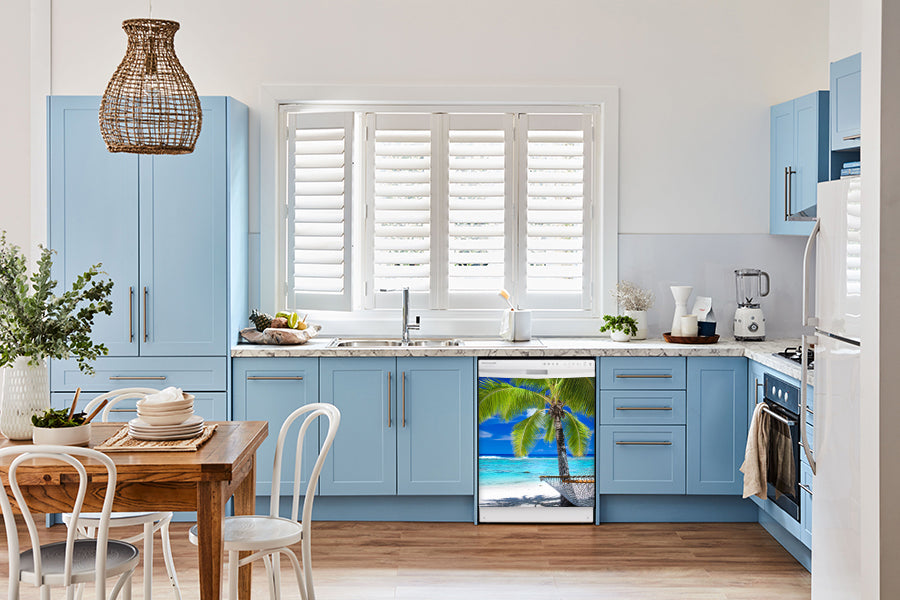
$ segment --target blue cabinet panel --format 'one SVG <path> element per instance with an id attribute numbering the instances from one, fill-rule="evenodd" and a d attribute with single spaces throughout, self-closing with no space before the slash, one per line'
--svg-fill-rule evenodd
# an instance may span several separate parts
<path id="1" fill-rule="evenodd" d="M 147 356 L 198 356 L 224 354 L 227 349 L 227 303 L 226 152 L 227 146 L 225 98 L 202 98 L 203 126 L 194 151 L 186 156 L 141 156 L 140 247 L 140 289 L 142 312 L 141 354 Z"/>
<path id="2" fill-rule="evenodd" d="M 336 405 L 342 413 L 341 424 L 320 478 L 320 493 L 327 495 L 394 495 L 397 490 L 396 456 L 397 450 L 396 432 L 398 427 L 396 364 L 395 358 L 380 358 L 320 358 L 320 401 Z"/>
<path id="3" fill-rule="evenodd" d="M 94 362 L 95 376 L 87 375 L 78 370 L 76 360 L 54 361 L 50 374 L 51 391 L 74 391 L 79 387 L 86 392 L 105 392 L 113 389 L 127 387 L 142 387 L 161 388 L 174 386 L 193 393 L 200 391 L 225 391 L 227 387 L 226 377 L 227 361 L 226 357 L 149 357 L 140 359 L 120 357 L 101 357 Z"/>
<path id="4" fill-rule="evenodd" d="M 800 481 L 801 485 L 800 496 L 800 500 L 801 534 L 800 539 L 807 547 L 811 548 L 812 538 L 812 504 L 813 482 L 814 478 L 809 464 L 802 463 L 800 470 Z"/>
<path id="5" fill-rule="evenodd" d="M 689 494 L 741 494 L 743 482 L 739 468 L 743 460 L 748 427 L 746 404 L 747 360 L 741 357 L 692 358 L 687 361 L 688 382 L 687 405 L 687 490 Z"/>
<path id="6" fill-rule="evenodd" d="M 603 357 L 600 361 L 600 389 L 639 390 L 668 389 L 685 389 L 685 359 L 681 357 Z"/>
<path id="7" fill-rule="evenodd" d="M 402 358 L 397 358 L 397 371 L 400 382 L 400 398 L 397 435 L 397 490 L 400 495 L 453 494 L 472 494 L 474 490 L 474 405 L 474 360 L 468 357 L 436 358 Z"/>
<path id="8" fill-rule="evenodd" d="M 627 390 L 623 391 L 600 391 L 600 407 L 599 416 L 601 425 L 629 425 L 644 424 L 667 425 L 684 425 L 686 416 L 686 393 L 682 391 L 642 391 Z"/>
<path id="9" fill-rule="evenodd" d="M 227 394 L 223 392 L 196 392 L 194 400 L 194 412 L 209 421 L 222 421 L 227 420 Z M 108 422 L 127 422 L 136 417 L 135 399 L 128 399 L 116 404 L 111 410 L 108 418 Z M 52 408 L 70 408 L 73 397 L 73 393 L 63 392 L 55 392 L 50 395 Z M 100 392 L 90 393 L 81 393 L 77 410 L 83 410 L 92 399 L 100 395 Z M 157 387 L 155 386 L 127 386 L 131 387 Z M 94 421 L 99 422 L 101 416 L 97 416 Z"/>
<path id="10" fill-rule="evenodd" d="M 769 371 L 766 367 L 759 363 L 754 361 L 748 361 L 748 397 L 747 408 L 748 428 L 757 404 L 763 401 L 764 393 L 763 387 L 765 374 Z"/>
<path id="11" fill-rule="evenodd" d="M 280 430 L 287 417 L 296 409 L 307 404 L 317 402 L 319 385 L 318 358 L 285 358 L 240 358 L 234 360 L 233 377 L 233 410 L 235 419 L 265 421 L 269 422 L 269 435 L 257 451 L 256 495 L 271 495 L 274 457 Z M 292 495 L 295 476 L 297 437 L 303 419 L 295 420 L 287 435 L 282 458 L 280 493 L 283 497 Z M 300 480 L 304 490 L 318 454 L 319 436 L 318 427 L 314 426 L 308 430 L 302 450 Z"/>
<path id="12" fill-rule="evenodd" d="M 861 113 L 861 54 L 856 54 L 844 59 L 831 63 L 830 71 L 831 113 L 830 123 L 831 149 L 836 150 L 856 149 L 860 147 Z"/>
<path id="13" fill-rule="evenodd" d="M 638 426 L 599 426 L 598 471 L 598 494 L 685 494 L 685 426 Z"/>
<path id="14" fill-rule="evenodd" d="M 50 97 L 48 101 L 49 158 L 48 163 L 48 191 L 49 247 L 59 253 L 54 259 L 52 277 L 68 290 L 73 281 L 93 264 L 102 261 L 102 269 L 115 284 L 112 292 L 113 312 L 112 316 L 98 315 L 93 326 L 92 338 L 107 345 L 110 356 L 137 356 L 138 349 L 139 322 L 137 317 L 138 263 L 138 159 L 136 155 L 108 153 L 99 131 L 98 113 L 100 101 L 98 97 Z"/>

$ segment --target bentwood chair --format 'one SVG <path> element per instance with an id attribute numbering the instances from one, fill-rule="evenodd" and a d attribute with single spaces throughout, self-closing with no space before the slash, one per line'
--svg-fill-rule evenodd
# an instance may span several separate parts
<path id="1" fill-rule="evenodd" d="M 20 553 L 16 521 L 5 486 L 0 481 L 0 499 L 7 537 L 9 554 L 9 600 L 18 600 L 20 583 L 26 583 L 40 588 L 42 600 L 50 600 L 50 586 L 62 586 L 66 588 L 68 600 L 74 598 L 75 586 L 94 581 L 97 600 L 105 600 L 106 580 L 111 577 L 118 577 L 109 598 L 117 598 L 121 590 L 125 600 L 131 599 L 131 578 L 139 557 L 138 549 L 130 543 L 108 539 L 110 515 L 116 488 L 116 467 L 109 457 L 95 450 L 66 446 L 39 445 L 8 447 L 0 451 L 0 458 L 13 457 L 8 470 L 9 488 L 24 518 L 32 548 Z M 66 541 L 41 545 L 36 524 L 19 485 L 17 471 L 24 461 L 33 459 L 52 460 L 68 464 L 78 472 L 78 489 L 72 510 L 75 520 L 80 515 L 87 489 L 88 477 L 85 466 L 76 457 L 93 460 L 104 465 L 107 473 L 107 484 L 102 508 L 98 522 L 96 539 L 76 539 L 75 527 L 68 526 Z"/>
<path id="2" fill-rule="evenodd" d="M 169 580 L 176 600 L 181 600 L 181 594 L 172 554 L 169 531 L 169 525 L 173 517 L 173 512 L 112 512 L 109 527 L 143 526 L 143 531 L 123 541 L 131 543 L 143 542 L 143 597 L 147 600 L 152 600 L 153 540 L 156 532 L 160 532 L 164 561 Z M 103 394 L 95 398 L 86 406 L 85 411 L 89 414 L 105 400 L 110 399 L 101 414 L 101 422 L 108 422 L 111 413 L 122 410 L 113 407 L 125 400 L 140 399 L 160 391 L 156 389 L 135 387 L 116 390 Z M 82 513 L 76 522 L 77 531 L 82 538 L 94 537 L 99 524 L 100 515 L 96 513 Z M 72 520 L 72 514 L 63 514 L 63 521 L 69 525 Z M 130 409 L 123 409 L 127 412 L 134 412 Z"/>
<path id="3" fill-rule="evenodd" d="M 286 419 L 279 432 L 275 453 L 269 516 L 254 515 L 226 517 L 223 522 L 223 535 L 224 549 L 228 552 L 229 586 L 229 600 L 237 600 L 238 586 L 238 568 L 261 558 L 265 563 L 270 596 L 274 600 L 280 599 L 280 556 L 284 555 L 292 563 L 302 600 L 315 600 L 311 566 L 311 516 L 318 479 L 340 423 L 340 412 L 333 404 L 313 403 L 297 409 Z M 293 422 L 305 414 L 297 437 L 291 517 L 287 519 L 279 516 L 280 483 L 283 448 Z M 327 417 L 328 429 L 310 476 L 303 498 L 302 519 L 298 522 L 303 441 L 308 430 L 319 431 L 314 425 L 319 417 Z M 301 546 L 302 567 L 290 546 L 299 542 Z M 196 524 L 189 532 L 190 541 L 196 545 L 198 541 L 198 532 Z M 252 552 L 249 556 L 239 559 L 239 552 Z"/>

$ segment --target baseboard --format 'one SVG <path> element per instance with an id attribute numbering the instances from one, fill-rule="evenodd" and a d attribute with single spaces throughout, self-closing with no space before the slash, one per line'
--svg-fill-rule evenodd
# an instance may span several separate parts
<path id="1" fill-rule="evenodd" d="M 784 528 L 764 510 L 759 510 L 758 523 L 803 566 L 809 571 L 811 571 L 811 550 Z"/>
<path id="2" fill-rule="evenodd" d="M 636 495 L 601 495 L 599 502 L 598 523 L 649 522 L 756 522 L 758 509 L 754 504 L 737 496 Z"/>
<path id="3" fill-rule="evenodd" d="M 399 521 L 422 522 L 474 522 L 474 504 L 472 496 L 318 496 L 315 500 L 313 508 L 313 520 L 326 521 Z M 269 510 L 269 496 L 257 496 L 256 513 L 267 514 Z M 291 497 L 281 497 L 281 516 L 290 515 Z"/>

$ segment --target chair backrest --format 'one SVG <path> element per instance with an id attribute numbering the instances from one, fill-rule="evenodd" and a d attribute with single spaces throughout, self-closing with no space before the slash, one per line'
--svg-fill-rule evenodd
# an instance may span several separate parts
<path id="1" fill-rule="evenodd" d="M 270 515 L 279 516 L 280 483 L 283 448 L 293 422 L 302 416 L 306 415 L 298 431 L 294 473 L 294 481 L 291 520 L 298 521 L 303 442 L 308 429 L 323 415 L 328 421 L 328 431 L 322 443 L 305 491 L 302 518 L 303 528 L 308 531 L 316 486 L 327 455 L 332 445 L 340 423 L 340 411 L 335 405 L 322 403 L 312 403 L 299 408 L 289 415 L 281 427 L 276 446 L 270 504 Z M 317 426 L 314 430 L 319 431 Z"/>
<path id="2" fill-rule="evenodd" d="M 133 387 L 115 390 L 99 395 L 88 403 L 85 408 L 85 412 L 89 414 L 106 399 L 110 399 L 100 416 L 102 422 L 107 422 L 111 411 L 115 405 L 124 400 L 131 399 L 141 399 L 151 394 L 157 393 L 161 390 L 150 388 Z"/>
<path id="3" fill-rule="evenodd" d="M 8 485 L 25 521 L 34 557 L 34 572 L 38 583 L 42 580 L 42 568 L 40 544 L 37 527 L 32 514 L 22 493 L 16 472 L 24 462 L 32 459 L 51 460 L 64 463 L 74 468 L 78 475 L 78 489 L 71 512 L 72 516 L 67 532 L 64 573 L 64 585 L 71 585 L 74 543 L 76 538 L 76 524 L 81 513 L 89 479 L 85 466 L 78 458 L 87 459 L 101 463 L 105 467 L 107 482 L 99 526 L 97 531 L 96 576 L 95 581 L 98 600 L 102 600 L 105 595 L 106 552 L 99 549 L 107 547 L 109 523 L 116 487 L 116 466 L 106 454 L 91 449 L 68 446 L 44 445 L 24 445 L 10 447 L 0 450 L 0 460 L 11 458 L 8 470 Z M 0 480 L 0 505 L 4 519 L 8 545 L 10 572 L 10 587 L 19 582 L 19 552 L 18 533 L 14 514 L 5 485 Z"/>

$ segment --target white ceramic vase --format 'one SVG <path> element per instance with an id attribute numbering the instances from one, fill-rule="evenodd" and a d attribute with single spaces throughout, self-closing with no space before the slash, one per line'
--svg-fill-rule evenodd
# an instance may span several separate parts
<path id="1" fill-rule="evenodd" d="M 637 333 L 631 338 L 637 340 L 643 340 L 647 338 L 647 311 L 643 310 L 638 311 L 636 310 L 625 310 L 623 315 L 630 317 L 636 321 Z"/>
<path id="2" fill-rule="evenodd" d="M 29 365 L 29 357 L 20 357 L 4 372 L 2 391 L 2 402 L 0 402 L 0 433 L 12 440 L 31 440 L 33 427 L 31 417 L 44 411 L 50 407 L 50 397 L 47 360 L 42 360 L 36 365 Z"/>
<path id="3" fill-rule="evenodd" d="M 687 302 L 693 290 L 692 286 L 669 286 L 675 301 L 675 310 L 672 323 L 671 331 L 671 335 L 677 337 L 681 337 L 681 317 L 687 315 Z"/>

